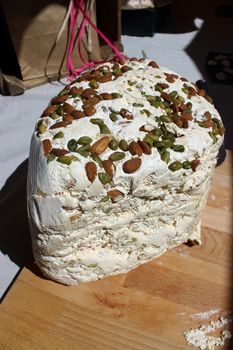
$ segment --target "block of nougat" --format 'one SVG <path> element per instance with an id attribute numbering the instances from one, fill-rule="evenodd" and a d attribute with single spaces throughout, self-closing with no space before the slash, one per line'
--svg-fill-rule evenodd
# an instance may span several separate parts
<path id="1" fill-rule="evenodd" d="M 219 115 L 210 98 L 205 92 L 183 77 L 147 59 L 132 58 L 126 61 L 114 61 L 102 64 L 80 76 L 53 98 L 39 119 L 32 137 L 29 161 L 28 186 L 28 209 L 35 260 L 42 272 L 50 278 L 68 285 L 97 280 L 107 276 L 126 272 L 157 257 L 168 250 L 185 242 L 200 242 L 200 219 L 208 194 L 219 148 L 222 142 L 224 129 Z"/>

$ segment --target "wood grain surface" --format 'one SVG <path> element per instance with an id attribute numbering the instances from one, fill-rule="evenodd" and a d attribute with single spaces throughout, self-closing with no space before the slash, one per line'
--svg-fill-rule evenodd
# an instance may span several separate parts
<path id="1" fill-rule="evenodd" d="M 233 199 L 233 160 L 232 153 L 228 152 L 226 161 L 216 169 L 211 190 L 203 217 L 202 226 L 202 245 L 191 247 L 183 245 L 128 273 L 73 287 L 67 287 L 43 278 L 35 266 L 30 269 L 24 268 L 0 306 L 0 350 L 43 349 L 114 350 L 148 350 L 152 349 L 163 350 L 193 349 L 185 340 L 182 332 L 217 319 L 220 315 L 228 317 L 233 308 L 232 291 L 233 267 L 233 223 L 232 219 Z M 213 312 L 207 320 L 203 312 Z M 228 342 L 223 349 L 233 349 Z"/>

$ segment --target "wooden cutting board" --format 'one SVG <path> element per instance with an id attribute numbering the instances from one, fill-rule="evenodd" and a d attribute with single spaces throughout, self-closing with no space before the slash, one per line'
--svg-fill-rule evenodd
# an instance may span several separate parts
<path id="1" fill-rule="evenodd" d="M 232 211 L 233 203 L 232 169 L 233 157 L 229 151 L 226 161 L 216 169 L 212 187 L 207 206 L 203 215 L 202 234 L 203 242 L 201 246 L 188 247 L 183 245 L 140 267 L 126 274 L 79 286 L 69 287 L 44 279 L 36 268 L 22 270 L 0 307 L 0 350 L 42 349 L 115 350 L 134 350 L 153 349 L 162 350 L 193 349 L 185 340 L 182 332 L 217 319 L 220 315 L 228 317 L 233 307 L 231 298 L 233 273 L 232 263 L 233 233 Z M 229 344 L 223 348 L 233 349 Z"/>

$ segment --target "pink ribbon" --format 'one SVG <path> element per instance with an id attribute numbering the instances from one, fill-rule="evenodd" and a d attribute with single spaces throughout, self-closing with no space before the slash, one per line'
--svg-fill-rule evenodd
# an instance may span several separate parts
<path id="1" fill-rule="evenodd" d="M 67 67 L 68 75 L 71 79 L 78 75 L 82 72 L 91 67 L 93 67 L 100 63 L 103 63 L 107 61 L 94 61 L 86 63 L 81 51 L 81 44 L 85 34 L 85 29 L 88 23 L 92 26 L 92 27 L 115 53 L 115 59 L 127 59 L 108 38 L 101 32 L 91 20 L 89 16 L 89 11 L 84 11 L 83 6 L 85 0 L 71 0 L 72 2 L 70 17 L 70 38 L 67 57 Z M 75 29 L 77 22 L 78 16 L 81 11 L 83 17 L 83 21 L 80 28 L 77 38 L 78 46 L 78 52 L 81 60 L 85 64 L 80 68 L 75 70 L 72 60 L 72 53 L 74 48 L 75 42 Z"/>

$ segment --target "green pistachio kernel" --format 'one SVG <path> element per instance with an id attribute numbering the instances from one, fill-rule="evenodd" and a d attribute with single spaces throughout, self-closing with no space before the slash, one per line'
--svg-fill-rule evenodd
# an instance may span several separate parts
<path id="1" fill-rule="evenodd" d="M 153 143 L 154 147 L 159 148 L 164 148 L 164 144 L 163 141 L 156 141 L 154 142 Z"/>
<path id="2" fill-rule="evenodd" d="M 147 144 L 152 147 L 153 146 L 153 142 L 154 140 L 152 136 L 154 135 L 151 134 L 147 134 L 143 139 L 143 141 Z"/>
<path id="3" fill-rule="evenodd" d="M 99 126 L 104 125 L 104 121 L 102 119 L 98 118 L 91 118 L 90 121 L 91 123 Z"/>
<path id="4" fill-rule="evenodd" d="M 90 79 L 89 85 L 91 88 L 96 89 L 99 87 L 99 84 L 96 80 L 92 79 L 91 81 Z"/>
<path id="5" fill-rule="evenodd" d="M 87 157 L 89 154 L 90 144 L 85 144 L 87 145 L 84 145 L 77 149 L 77 152 L 84 157 Z"/>
<path id="6" fill-rule="evenodd" d="M 77 149 L 77 141 L 74 139 L 73 139 L 69 140 L 69 142 L 67 143 L 67 147 L 70 151 L 75 152 Z"/>
<path id="7" fill-rule="evenodd" d="M 148 102 L 155 101 L 155 99 L 156 101 L 155 96 L 151 95 L 147 95 L 145 96 Z"/>
<path id="8" fill-rule="evenodd" d="M 93 263 L 86 266 L 89 268 L 94 268 L 98 266 L 97 263 Z"/>
<path id="9" fill-rule="evenodd" d="M 160 136 L 164 135 L 163 134 L 163 130 L 162 132 L 161 128 L 155 128 L 153 131 L 154 134 Z"/>
<path id="10" fill-rule="evenodd" d="M 193 103 L 189 102 L 186 104 L 189 110 L 192 110 L 192 104 Z"/>
<path id="11" fill-rule="evenodd" d="M 137 242 L 137 238 L 136 237 L 132 237 L 131 240 L 133 242 Z"/>
<path id="12" fill-rule="evenodd" d="M 213 132 L 210 131 L 209 133 L 210 137 L 213 139 L 213 143 L 214 145 L 217 141 L 218 140 L 216 136 Z"/>
<path id="13" fill-rule="evenodd" d="M 111 178 L 105 173 L 104 172 L 100 172 L 99 174 L 98 172 L 98 177 L 100 181 L 103 185 L 107 184 L 111 182 Z"/>
<path id="14" fill-rule="evenodd" d="M 118 161 L 124 159 L 125 157 L 125 153 L 121 152 L 113 152 L 109 157 L 108 159 L 114 162 L 114 161 Z"/>
<path id="15" fill-rule="evenodd" d="M 110 207 L 106 209 L 105 212 L 107 214 L 111 212 L 112 208 L 110 208 Z"/>
<path id="16" fill-rule="evenodd" d="M 56 113 L 60 116 L 62 116 L 64 113 L 63 107 L 61 106 L 56 109 Z"/>
<path id="17" fill-rule="evenodd" d="M 123 96 L 119 93 L 113 92 L 112 95 L 113 99 L 117 99 L 122 97 Z"/>
<path id="18" fill-rule="evenodd" d="M 162 136 L 162 140 L 169 139 L 171 139 L 174 143 L 176 139 L 175 137 L 172 133 L 168 132 L 167 134 L 163 135 Z"/>
<path id="19" fill-rule="evenodd" d="M 165 139 L 161 142 L 163 142 L 163 146 L 166 148 L 171 148 L 173 145 L 173 141 L 169 138 Z"/>
<path id="20" fill-rule="evenodd" d="M 172 149 L 176 152 L 184 152 L 185 151 L 185 147 L 184 146 L 179 144 L 174 144 L 176 145 L 173 145 Z"/>
<path id="21" fill-rule="evenodd" d="M 60 117 L 60 115 L 59 115 L 55 112 L 53 112 L 50 116 L 51 118 L 55 120 L 56 119 Z"/>
<path id="22" fill-rule="evenodd" d="M 173 113 L 172 109 L 168 107 L 169 108 L 165 108 L 165 112 L 167 113 L 168 117 L 172 118 L 171 117 L 172 112 Z"/>
<path id="23" fill-rule="evenodd" d="M 121 150 L 126 152 L 128 149 L 128 145 L 126 141 L 127 140 L 121 139 L 119 143 L 119 147 Z"/>
<path id="24" fill-rule="evenodd" d="M 114 139 L 112 139 L 109 144 L 109 148 L 112 150 L 116 150 L 118 147 L 118 142 Z"/>
<path id="25" fill-rule="evenodd" d="M 82 136 L 84 137 L 80 137 L 77 141 L 78 144 L 82 145 L 86 145 L 91 143 L 92 141 L 92 139 L 91 138 L 87 136 Z"/>
<path id="26" fill-rule="evenodd" d="M 164 115 L 163 115 L 159 117 L 161 118 L 160 119 L 162 122 L 169 123 L 172 121 L 172 118 L 168 116 Z"/>
<path id="27" fill-rule="evenodd" d="M 161 129 L 163 133 L 164 134 L 168 134 L 168 130 L 166 129 L 165 125 L 161 125 Z"/>
<path id="28" fill-rule="evenodd" d="M 54 160 L 56 157 L 54 154 L 49 154 L 47 157 L 47 163 L 48 163 Z"/>
<path id="29" fill-rule="evenodd" d="M 67 89 L 63 89 L 59 94 L 59 96 L 63 96 L 68 94 L 69 92 L 69 90 Z"/>
<path id="30" fill-rule="evenodd" d="M 38 128 L 37 126 L 38 132 L 38 134 L 42 134 L 46 132 L 46 127 L 43 123 L 42 120 L 39 124 L 38 122 Z"/>
<path id="31" fill-rule="evenodd" d="M 176 98 L 179 103 L 183 103 L 184 102 L 184 98 L 181 96 L 179 94 Z M 188 94 L 188 91 L 187 92 Z"/>
<path id="32" fill-rule="evenodd" d="M 149 118 L 152 113 L 147 109 L 143 109 L 142 111 L 147 114 L 147 115 Z"/>
<path id="33" fill-rule="evenodd" d="M 110 113 L 109 118 L 114 122 L 116 122 L 118 119 L 117 114 L 115 112 L 111 112 L 113 113 Z"/>
<path id="34" fill-rule="evenodd" d="M 161 94 L 163 91 L 163 90 L 160 86 L 156 85 L 155 85 L 154 89 L 156 90 L 154 91 L 159 91 Z"/>
<path id="35" fill-rule="evenodd" d="M 188 95 L 189 91 L 188 89 L 183 87 L 182 90 L 186 95 L 187 93 Z"/>
<path id="36" fill-rule="evenodd" d="M 59 157 L 58 156 L 57 161 L 63 164 L 70 165 L 73 161 L 78 160 L 78 158 L 74 156 L 72 156 L 64 155 Z"/>
<path id="37" fill-rule="evenodd" d="M 212 121 L 216 124 L 218 128 L 223 126 L 222 125 L 222 124 L 220 120 L 216 118 L 213 118 Z"/>
<path id="38" fill-rule="evenodd" d="M 137 83 L 133 81 L 128 81 L 128 85 L 131 86 L 135 85 Z"/>
<path id="39" fill-rule="evenodd" d="M 172 98 L 176 98 L 177 94 L 178 94 L 177 91 L 173 91 L 170 93 L 169 94 Z"/>
<path id="40" fill-rule="evenodd" d="M 154 100 L 149 102 L 151 103 L 150 104 L 152 107 L 159 108 L 161 103 L 158 101 Z"/>
<path id="41" fill-rule="evenodd" d="M 114 70 L 112 74 L 115 76 L 117 75 L 121 75 L 122 73 L 121 69 L 118 69 Z"/>
<path id="42" fill-rule="evenodd" d="M 110 200 L 108 199 L 110 199 L 108 195 L 104 196 L 100 201 L 101 202 L 106 202 Z"/>
<path id="43" fill-rule="evenodd" d="M 173 170 L 173 172 L 178 170 L 182 168 L 183 167 L 181 162 L 177 161 L 175 161 L 168 166 L 168 167 L 172 172 Z"/>
<path id="44" fill-rule="evenodd" d="M 100 166 L 98 167 L 101 167 L 102 169 L 103 166 L 101 158 L 97 155 L 93 154 L 92 153 L 91 157 L 93 160 L 94 161 Z"/>
<path id="45" fill-rule="evenodd" d="M 106 124 L 102 124 L 104 125 L 99 125 L 101 135 L 102 134 L 110 134 L 111 133 L 109 129 Z"/>
<path id="46" fill-rule="evenodd" d="M 80 94 L 76 93 L 74 93 L 73 95 L 72 93 L 72 98 L 77 98 L 81 100 L 82 100 L 82 96 Z"/>
<path id="47" fill-rule="evenodd" d="M 188 161 L 184 161 L 182 164 L 183 169 L 187 169 L 185 170 L 191 169 L 191 163 Z"/>
<path id="48" fill-rule="evenodd" d="M 54 135 L 53 139 L 63 138 L 64 137 L 64 133 L 61 131 L 60 131 Z"/>
<path id="49" fill-rule="evenodd" d="M 144 107 L 144 104 L 140 103 L 133 102 L 135 103 L 131 104 L 135 107 Z"/>
<path id="50" fill-rule="evenodd" d="M 161 154 L 161 158 L 167 165 L 169 163 L 170 159 L 170 153 L 166 150 L 164 150 Z"/>

